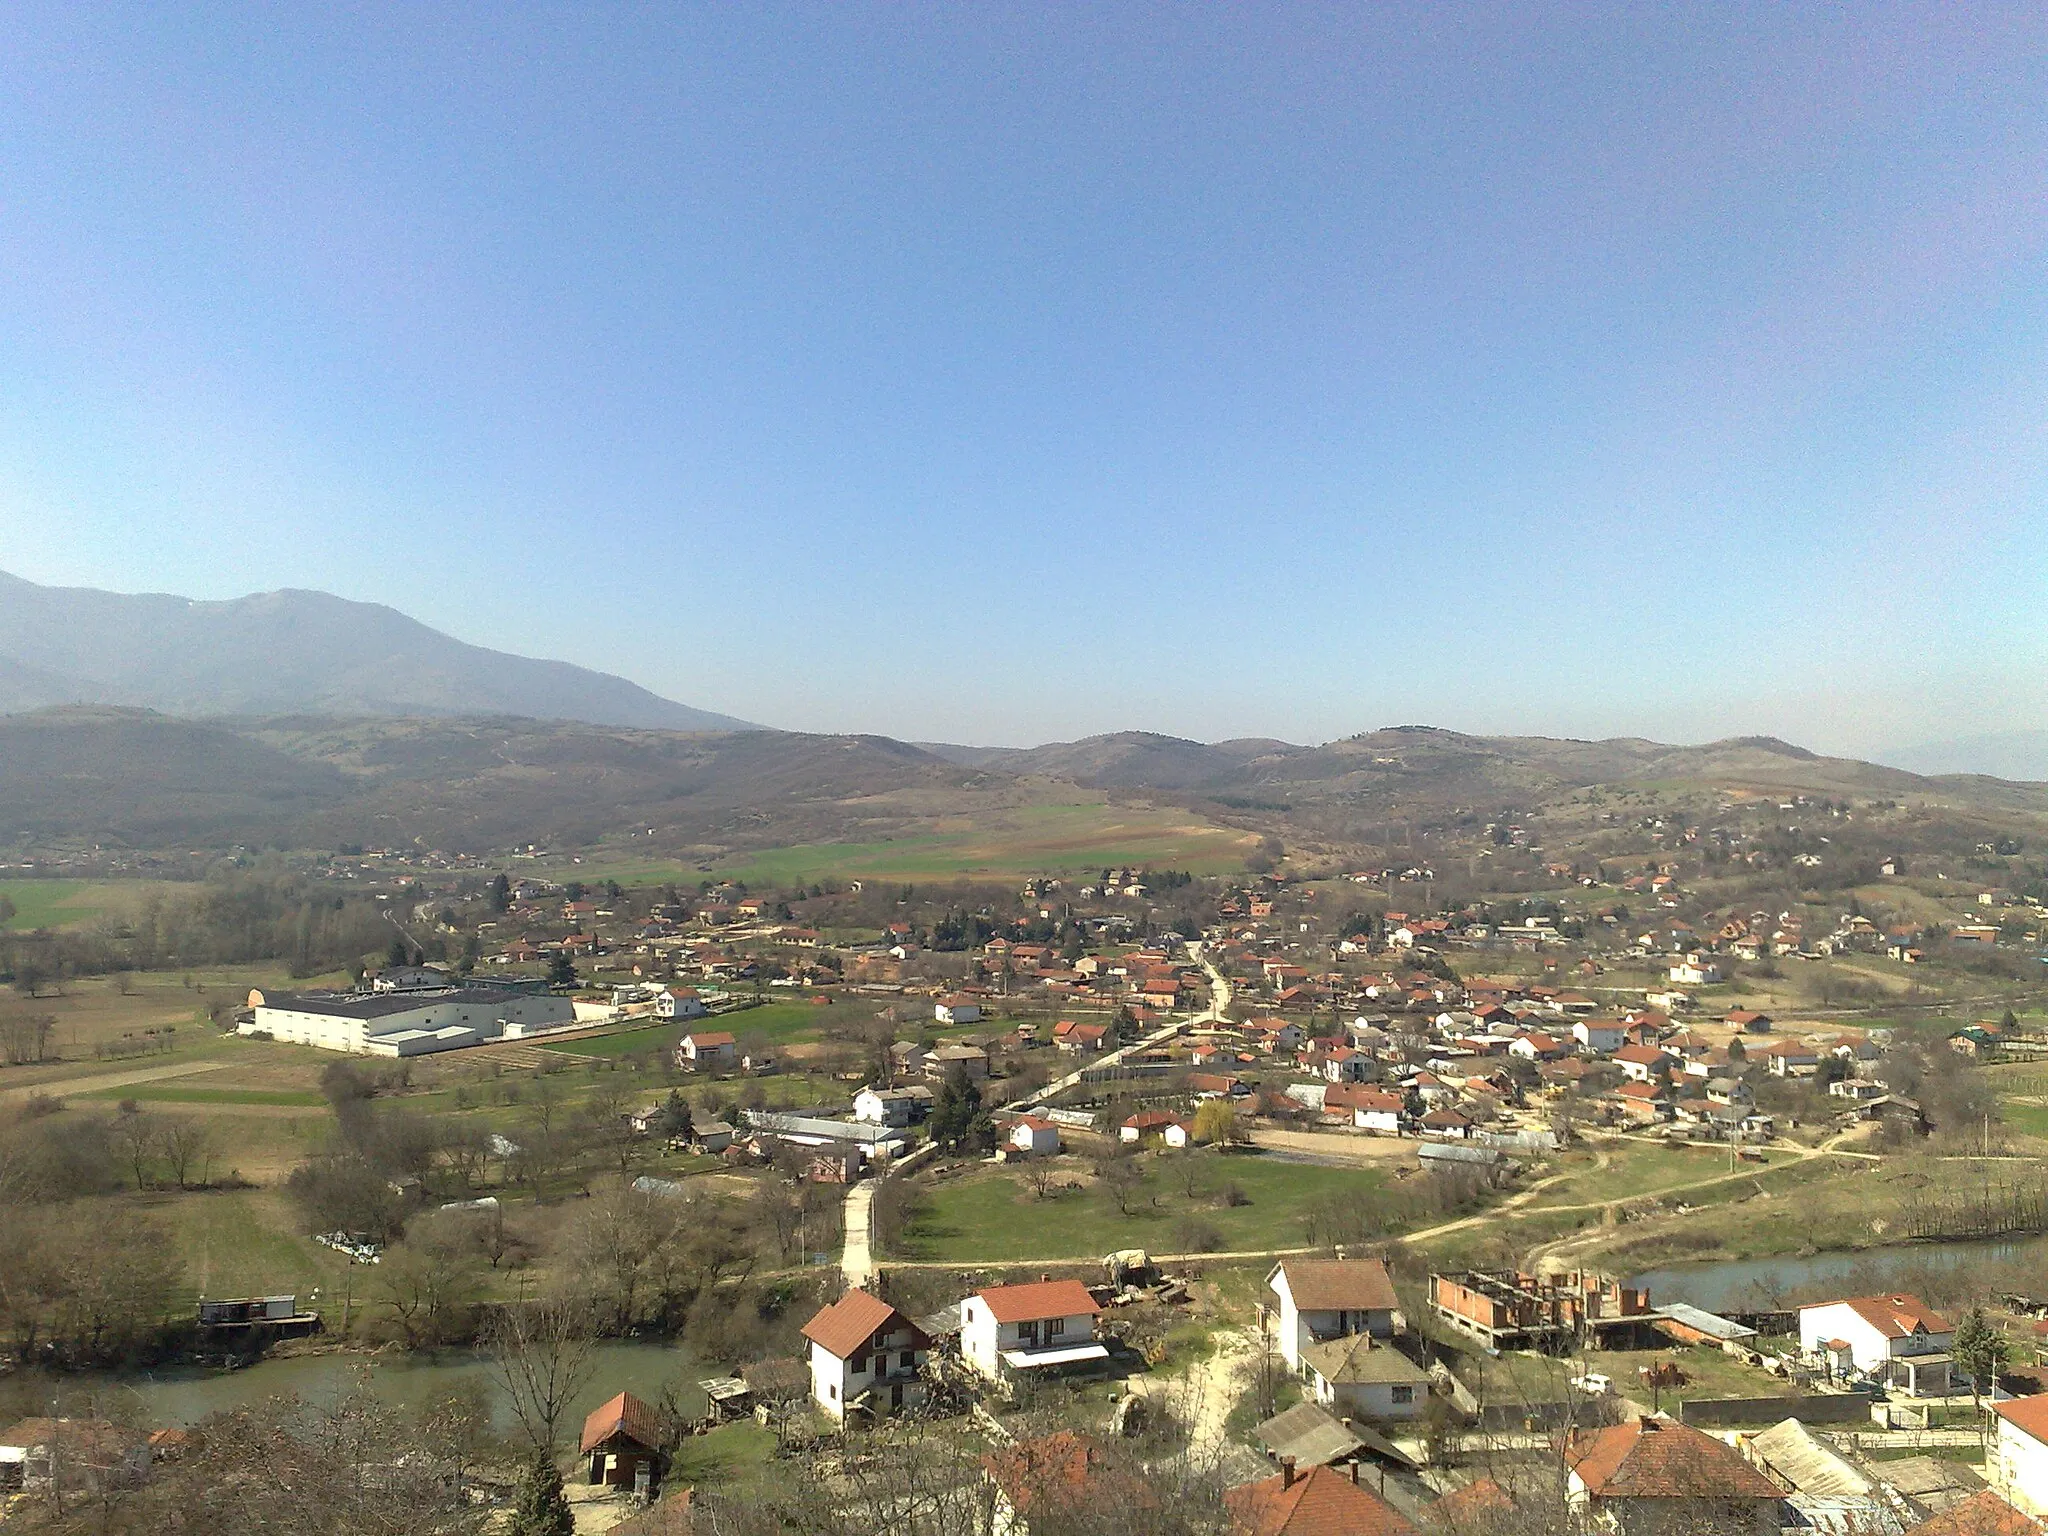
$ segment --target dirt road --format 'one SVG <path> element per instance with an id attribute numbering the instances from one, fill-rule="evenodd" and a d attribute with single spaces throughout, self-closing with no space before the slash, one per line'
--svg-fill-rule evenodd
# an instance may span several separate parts
<path id="1" fill-rule="evenodd" d="M 60 1098 L 68 1094 L 82 1093 L 185 1077 L 221 1070 L 227 1062 L 200 1062 L 165 1065 L 48 1081 L 18 1088 L 0 1089 L 0 1103 L 38 1093 Z"/>

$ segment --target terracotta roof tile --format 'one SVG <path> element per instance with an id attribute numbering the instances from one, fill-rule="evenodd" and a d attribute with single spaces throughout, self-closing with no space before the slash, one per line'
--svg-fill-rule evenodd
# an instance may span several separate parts
<path id="1" fill-rule="evenodd" d="M 1595 1498 L 1780 1498 L 1775 1485 L 1730 1446 L 1694 1428 L 1661 1417 L 1640 1419 L 1572 1437 L 1566 1452 L 1567 1465 Z"/>
<path id="2" fill-rule="evenodd" d="M 921 1346 L 930 1343 L 912 1323 L 892 1306 L 864 1290 L 851 1289 L 837 1301 L 823 1308 L 803 1326 L 802 1335 L 842 1360 L 850 1358 L 859 1351 L 874 1337 L 899 1325 L 917 1335 Z"/>
<path id="3" fill-rule="evenodd" d="M 1286 1473 L 1228 1490 L 1223 1497 L 1239 1536 L 1415 1536 L 1415 1527 L 1393 1507 L 1334 1468 L 1318 1466 L 1289 1480 Z"/>
<path id="4" fill-rule="evenodd" d="M 1992 1405 L 1998 1416 L 2022 1432 L 2037 1440 L 2048 1443 L 2048 1394 L 2040 1394 L 2000 1402 Z"/>
<path id="5" fill-rule="evenodd" d="M 1064 1279 L 985 1288 L 978 1294 L 998 1323 L 1007 1324 L 1061 1317 L 1098 1314 L 1101 1310 L 1080 1280 Z"/>
<path id="6" fill-rule="evenodd" d="M 586 1419 L 581 1440 L 581 1449 L 587 1453 L 620 1433 L 648 1449 L 659 1448 L 663 1439 L 658 1417 L 651 1406 L 629 1393 L 622 1392 L 592 1412 Z"/>
<path id="7" fill-rule="evenodd" d="M 1909 1531 L 1908 1536 L 2041 1536 L 2042 1526 L 1987 1487 Z"/>

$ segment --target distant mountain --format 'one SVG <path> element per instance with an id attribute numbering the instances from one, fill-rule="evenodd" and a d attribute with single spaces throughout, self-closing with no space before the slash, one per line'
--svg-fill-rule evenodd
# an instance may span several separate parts
<path id="1" fill-rule="evenodd" d="M 1885 760 L 1905 769 L 1926 774 L 1975 774 L 2020 781 L 2048 781 L 2048 730 L 1994 733 L 1933 743 L 1884 752 Z"/>
<path id="2" fill-rule="evenodd" d="M 354 602 L 316 591 L 286 590 L 218 602 L 40 586 L 0 572 L 0 713 L 74 704 L 133 706 L 183 716 L 318 714 L 344 716 L 516 716 L 679 731 L 751 729 L 742 721 L 672 702 L 623 679 L 558 662 L 516 656 L 462 643 L 383 605 Z"/>
<path id="3" fill-rule="evenodd" d="M 1314 803 L 1341 802 L 1365 809 L 1387 804 L 1531 804 L 1558 790 L 1643 781 L 1693 781 L 1718 787 L 1823 794 L 1935 796 L 1984 808 L 2048 808 L 2048 793 L 1989 777 L 1932 778 L 1881 764 L 1826 757 L 1770 737 L 1741 737 L 1695 746 L 1675 746 L 1631 737 L 1592 741 L 1539 737 L 1482 737 L 1421 725 L 1376 730 L 1313 748 L 1257 738 L 1208 744 L 1148 733 L 1117 733 L 1026 749 L 927 748 L 951 761 L 1012 774 L 1040 774 L 1100 788 L 1172 791 L 1263 809 L 1299 808 Z"/>
<path id="4" fill-rule="evenodd" d="M 969 748 L 930 744 L 926 749 L 950 761 L 1015 774 L 1032 774 L 1066 779 L 1091 786 L 1192 791 L 1220 788 L 1242 781 L 1254 763 L 1277 762 L 1312 750 L 1277 741 L 1245 740 L 1209 744 L 1146 732 L 1122 732 L 1029 748 Z"/>

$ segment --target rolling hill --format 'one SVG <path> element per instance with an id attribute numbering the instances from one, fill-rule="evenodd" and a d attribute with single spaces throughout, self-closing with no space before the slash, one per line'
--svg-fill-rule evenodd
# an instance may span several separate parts
<path id="1" fill-rule="evenodd" d="M 112 704 L 184 716 L 319 714 L 343 716 L 522 716 L 675 731 L 747 729 L 745 722 L 667 700 L 624 679 L 558 662 L 511 655 L 460 642 L 387 607 L 309 591 L 285 590 L 218 602 L 40 586 L 0 572 L 0 712 L 15 713 L 66 704 Z"/>
<path id="2" fill-rule="evenodd" d="M 1190 826 L 1302 832 L 1331 845 L 1379 842 L 1389 821 L 1453 821 L 1535 809 L 1585 788 L 1662 785 L 1909 802 L 1983 815 L 2048 815 L 2048 787 L 1976 777 L 1929 778 L 1869 763 L 1824 757 L 1767 737 L 1677 747 L 1632 738 L 1592 742 L 1530 737 L 1479 737 L 1418 726 L 1377 731 L 1312 748 L 1259 740 L 1205 744 L 1134 732 L 1017 752 L 924 748 L 882 737 L 761 731 L 675 732 L 512 717 L 402 718 L 294 714 L 193 720 L 122 708 L 76 706 L 0 717 L 0 843 L 89 841 L 134 847 L 261 845 L 325 848 L 351 843 L 482 852 L 536 841 L 565 849 L 625 840 L 650 854 L 776 848 L 805 843 L 876 841 L 953 826 L 1085 789 L 1118 801 L 1182 806 Z"/>

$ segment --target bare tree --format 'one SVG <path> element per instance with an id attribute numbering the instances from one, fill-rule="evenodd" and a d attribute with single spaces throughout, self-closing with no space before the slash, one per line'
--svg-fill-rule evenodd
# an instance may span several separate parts
<path id="1" fill-rule="evenodd" d="M 590 1376 L 593 1335 L 584 1306 L 564 1298 L 551 1298 L 499 1311 L 486 1336 L 495 1378 L 502 1388 L 526 1437 L 536 1451 L 552 1455 L 558 1442 L 558 1424 Z"/>
<path id="2" fill-rule="evenodd" d="M 158 1126 L 157 1144 L 165 1164 L 180 1190 L 190 1188 L 189 1177 L 195 1163 L 204 1166 L 210 1161 L 213 1134 L 203 1121 L 188 1117 L 165 1117 Z"/>

